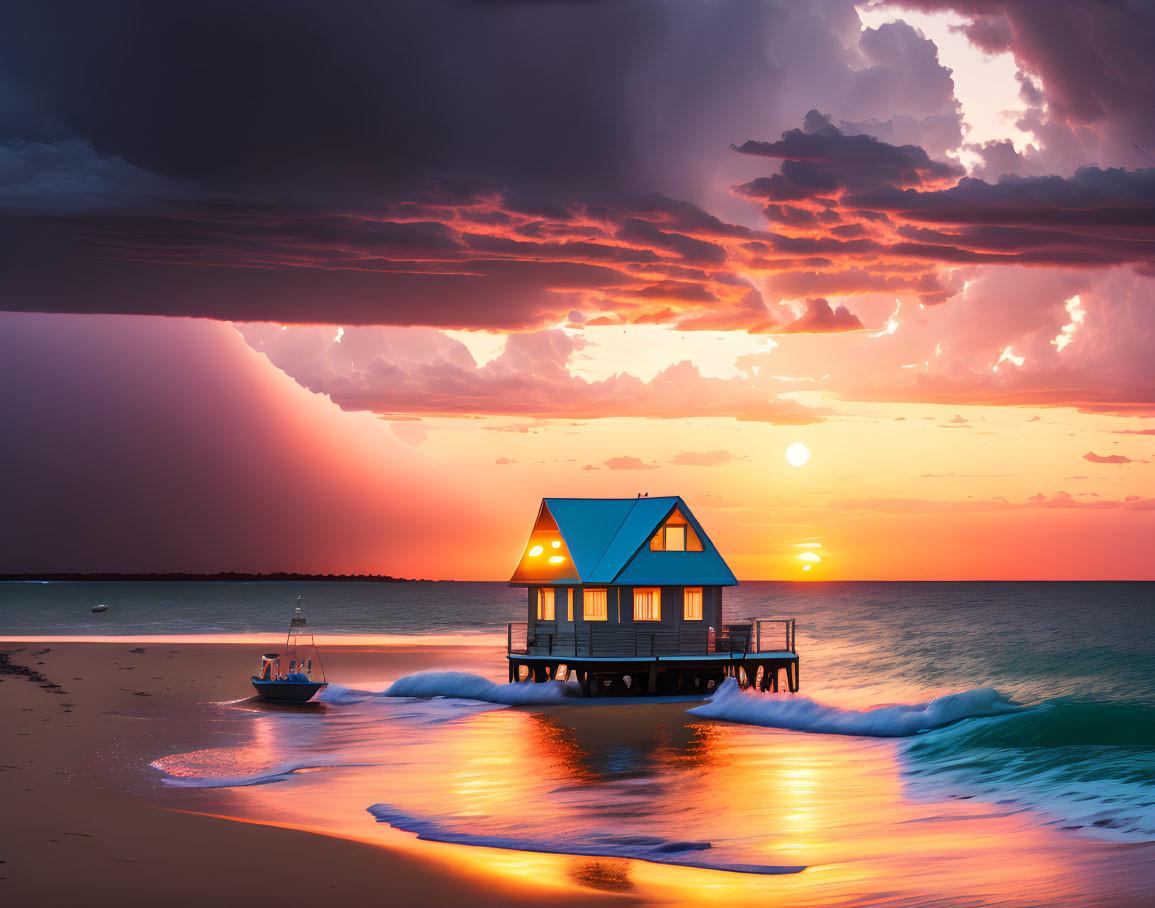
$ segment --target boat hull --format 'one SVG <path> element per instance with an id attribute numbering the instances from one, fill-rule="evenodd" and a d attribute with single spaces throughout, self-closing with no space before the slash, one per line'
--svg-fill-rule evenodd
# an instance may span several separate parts
<path id="1" fill-rule="evenodd" d="M 259 696 L 265 699 L 283 702 L 305 702 L 311 700 L 319 691 L 327 686 L 327 682 L 282 681 L 272 680 L 267 681 L 252 677 L 252 683 L 254 688 Z"/>

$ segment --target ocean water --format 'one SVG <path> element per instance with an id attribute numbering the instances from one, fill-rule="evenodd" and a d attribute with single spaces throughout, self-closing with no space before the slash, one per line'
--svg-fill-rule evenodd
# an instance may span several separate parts
<path id="1" fill-rule="evenodd" d="M 280 632 L 299 592 L 314 630 L 328 634 L 431 635 L 493 647 L 475 673 L 431 661 L 427 671 L 343 684 L 333 673 L 322 704 L 310 710 L 256 708 L 251 701 L 219 704 L 203 750 L 162 755 L 142 772 L 142 783 L 169 789 L 173 798 L 224 798 L 215 808 L 364 838 L 398 836 L 480 847 L 476 852 L 549 855 L 572 864 L 541 869 L 598 888 L 616 888 L 598 861 L 633 858 L 631 885 L 661 885 L 639 866 L 775 880 L 776 896 L 801 905 L 871 898 L 886 904 L 1109 904 L 1155 886 L 1155 583 L 746 583 L 726 594 L 726 619 L 780 616 L 797 618 L 802 687 L 798 695 L 742 692 L 730 681 L 708 699 L 637 702 L 619 698 L 581 698 L 574 684 L 506 684 L 501 636 L 506 620 L 524 620 L 522 592 L 494 583 L 345 584 L 0 584 L 0 636 Z M 89 613 L 96 601 L 112 606 L 103 616 Z"/>

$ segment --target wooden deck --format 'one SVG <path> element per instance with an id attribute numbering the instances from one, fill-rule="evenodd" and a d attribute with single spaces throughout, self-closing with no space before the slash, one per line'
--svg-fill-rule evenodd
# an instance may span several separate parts
<path id="1" fill-rule="evenodd" d="M 748 623 L 725 626 L 711 638 L 707 628 L 652 629 L 636 625 L 575 626 L 566 622 L 538 622 L 531 630 L 525 621 L 509 624 L 507 652 L 510 681 L 544 681 L 575 677 L 588 695 L 595 689 L 616 694 L 657 694 L 707 692 L 716 688 L 726 677 L 734 677 L 742 687 L 778 691 L 782 674 L 787 688 L 794 693 L 799 689 L 799 658 L 794 645 L 794 619 L 762 619 Z"/>

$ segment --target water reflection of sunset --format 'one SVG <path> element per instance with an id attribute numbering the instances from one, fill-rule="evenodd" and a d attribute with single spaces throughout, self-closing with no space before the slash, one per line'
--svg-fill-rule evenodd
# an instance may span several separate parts
<path id="1" fill-rule="evenodd" d="M 694 719 L 683 704 L 590 704 L 519 710 L 413 702 L 333 707 L 314 715 L 243 712 L 248 745 L 214 754 L 203 751 L 171 758 L 162 765 L 173 775 L 289 763 L 323 766 L 338 757 L 346 765 L 287 777 L 278 784 L 172 794 L 173 805 L 280 823 L 393 847 L 416 848 L 492 878 L 496 885 L 633 891 L 658 904 L 721 904 L 765 899 L 802 905 L 838 904 L 868 892 L 895 893 L 915 902 L 948 890 L 973 903 L 1007 896 L 1030 901 L 1091 891 L 1085 855 L 1097 846 L 1042 830 L 1037 815 L 970 799 L 912 800 L 904 791 L 896 742 L 779 731 Z M 527 852 L 424 841 L 374 820 L 365 809 L 375 803 L 390 803 L 410 816 L 433 817 L 452 832 L 519 837 L 543 848 L 594 835 L 653 836 L 663 840 L 713 843 L 691 857 L 718 863 L 805 865 L 803 873 L 772 876 L 663 865 L 638 860 Z"/>

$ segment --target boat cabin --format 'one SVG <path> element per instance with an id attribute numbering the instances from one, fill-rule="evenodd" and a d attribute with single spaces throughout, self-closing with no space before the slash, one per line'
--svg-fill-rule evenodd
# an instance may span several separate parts
<path id="1" fill-rule="evenodd" d="M 625 499 L 543 498 L 510 585 L 527 589 L 527 622 L 509 625 L 510 676 L 546 680 L 596 662 L 603 674 L 630 689 L 656 691 L 661 676 L 693 681 L 693 686 L 711 687 L 727 674 L 726 659 L 708 658 L 703 669 L 696 657 L 743 656 L 757 645 L 758 623 L 723 624 L 723 589 L 739 583 L 697 519 L 681 497 L 638 497 Z M 639 666 L 645 664 L 645 680 L 639 679 Z"/>

